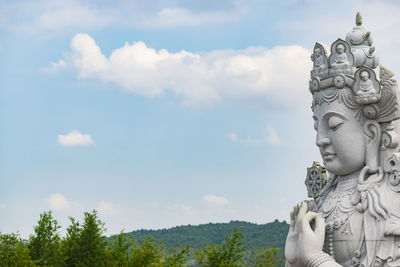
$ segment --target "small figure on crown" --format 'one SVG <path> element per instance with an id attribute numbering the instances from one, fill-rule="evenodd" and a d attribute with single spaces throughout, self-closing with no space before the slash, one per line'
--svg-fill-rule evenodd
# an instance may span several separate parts
<path id="1" fill-rule="evenodd" d="M 360 89 L 357 93 L 357 94 L 362 95 L 367 95 L 375 92 L 372 82 L 370 79 L 369 73 L 366 71 L 362 71 L 360 74 L 361 82 L 360 80 L 360 85 L 359 89 Z"/>
<path id="2" fill-rule="evenodd" d="M 312 77 L 317 76 L 318 76 L 328 69 L 328 60 L 326 54 L 326 52 L 324 48 L 321 44 L 317 43 L 316 43 L 313 50 L 314 51 L 312 55 L 311 54 L 311 59 L 314 63 L 314 65 L 311 74 Z"/>
<path id="3" fill-rule="evenodd" d="M 336 53 L 334 57 L 334 61 L 332 65 L 334 67 L 350 67 L 350 64 L 347 58 L 347 56 L 345 52 L 345 47 L 343 44 L 339 43 L 336 47 Z"/>

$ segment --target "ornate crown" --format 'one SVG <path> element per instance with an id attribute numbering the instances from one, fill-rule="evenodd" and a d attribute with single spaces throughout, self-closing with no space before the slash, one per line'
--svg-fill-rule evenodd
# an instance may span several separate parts
<path id="1" fill-rule="evenodd" d="M 372 38 L 371 33 L 362 26 L 362 16 L 357 12 L 356 21 L 356 26 L 346 36 L 345 40 L 338 38 L 331 46 L 331 52 L 328 58 L 325 47 L 318 43 L 315 44 L 311 58 L 314 63 L 309 84 L 309 89 L 313 96 L 313 103 L 312 108 L 319 104 L 326 102 L 331 102 L 338 99 L 351 109 L 362 111 L 359 115 L 361 122 L 363 118 L 370 119 L 375 119 L 379 122 L 388 122 L 400 118 L 397 83 L 393 73 L 388 69 L 379 64 L 379 59 L 375 51 Z M 376 74 L 379 73 L 379 80 Z"/>

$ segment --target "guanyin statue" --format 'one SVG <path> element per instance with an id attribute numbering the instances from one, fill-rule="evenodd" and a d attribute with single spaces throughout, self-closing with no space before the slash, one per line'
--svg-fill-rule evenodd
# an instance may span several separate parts
<path id="1" fill-rule="evenodd" d="M 316 62 L 314 55 L 314 67 L 311 72 L 310 89 L 313 98 L 312 105 L 316 142 L 323 160 L 324 167 L 315 162 L 313 166 L 308 169 L 306 183 L 310 197 L 315 199 L 295 206 L 291 214 L 291 224 L 285 247 L 286 265 L 292 267 L 305 266 L 309 267 L 358 266 L 370 267 L 381 266 L 400 266 L 400 157 L 399 134 L 400 130 L 399 91 L 396 80 L 390 70 L 380 65 L 372 43 L 371 33 L 361 26 L 361 15 L 357 13 L 356 26 L 347 36 L 345 40 L 339 39 L 332 44 L 329 59 L 321 45 L 317 43 L 313 50 L 318 52 L 318 56 L 327 59 Z M 346 64 L 338 65 L 338 58 L 345 58 L 337 55 L 339 46 L 340 53 L 346 55 Z M 330 64 L 320 64 L 325 61 Z"/>

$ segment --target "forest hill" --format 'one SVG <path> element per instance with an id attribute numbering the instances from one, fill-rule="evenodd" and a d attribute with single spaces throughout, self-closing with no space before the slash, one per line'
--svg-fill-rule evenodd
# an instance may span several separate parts
<path id="1" fill-rule="evenodd" d="M 72 218 L 65 237 L 61 237 L 59 233 L 60 227 L 50 211 L 41 214 L 38 223 L 34 228 L 34 232 L 26 242 L 22 241 L 18 234 L 0 234 L 0 261 L 3 266 L 226 266 L 281 266 L 285 241 L 289 226 L 285 221 L 281 222 L 276 220 L 271 223 L 261 225 L 240 221 L 232 221 L 228 223 L 212 223 L 195 226 L 190 225 L 158 230 L 140 230 L 108 237 L 103 236 L 106 229 L 104 223 L 100 221 L 96 211 L 84 212 L 84 219 L 82 223 Z"/>

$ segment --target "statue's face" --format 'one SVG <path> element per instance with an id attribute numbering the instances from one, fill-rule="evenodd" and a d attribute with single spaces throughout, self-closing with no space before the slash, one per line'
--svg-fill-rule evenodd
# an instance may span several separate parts
<path id="1" fill-rule="evenodd" d="M 344 46 L 340 44 L 338 45 L 337 45 L 336 49 L 337 53 L 341 54 L 342 53 L 344 52 Z"/>
<path id="2" fill-rule="evenodd" d="M 368 72 L 364 71 L 362 72 L 361 72 L 360 76 L 363 82 L 364 80 L 364 82 L 367 81 L 369 79 L 369 75 Z"/>
<path id="3" fill-rule="evenodd" d="M 314 127 L 317 132 L 316 144 L 318 146 L 326 168 L 329 172 L 338 175 L 345 175 L 353 173 L 362 169 L 365 165 L 365 136 L 363 132 L 362 127 L 359 122 L 355 117 L 355 113 L 337 100 L 329 104 L 327 103 L 315 106 L 313 117 L 315 121 Z"/>
<path id="4" fill-rule="evenodd" d="M 315 53 L 318 58 L 321 54 L 321 49 L 317 48 L 316 50 L 315 48 Z"/>

